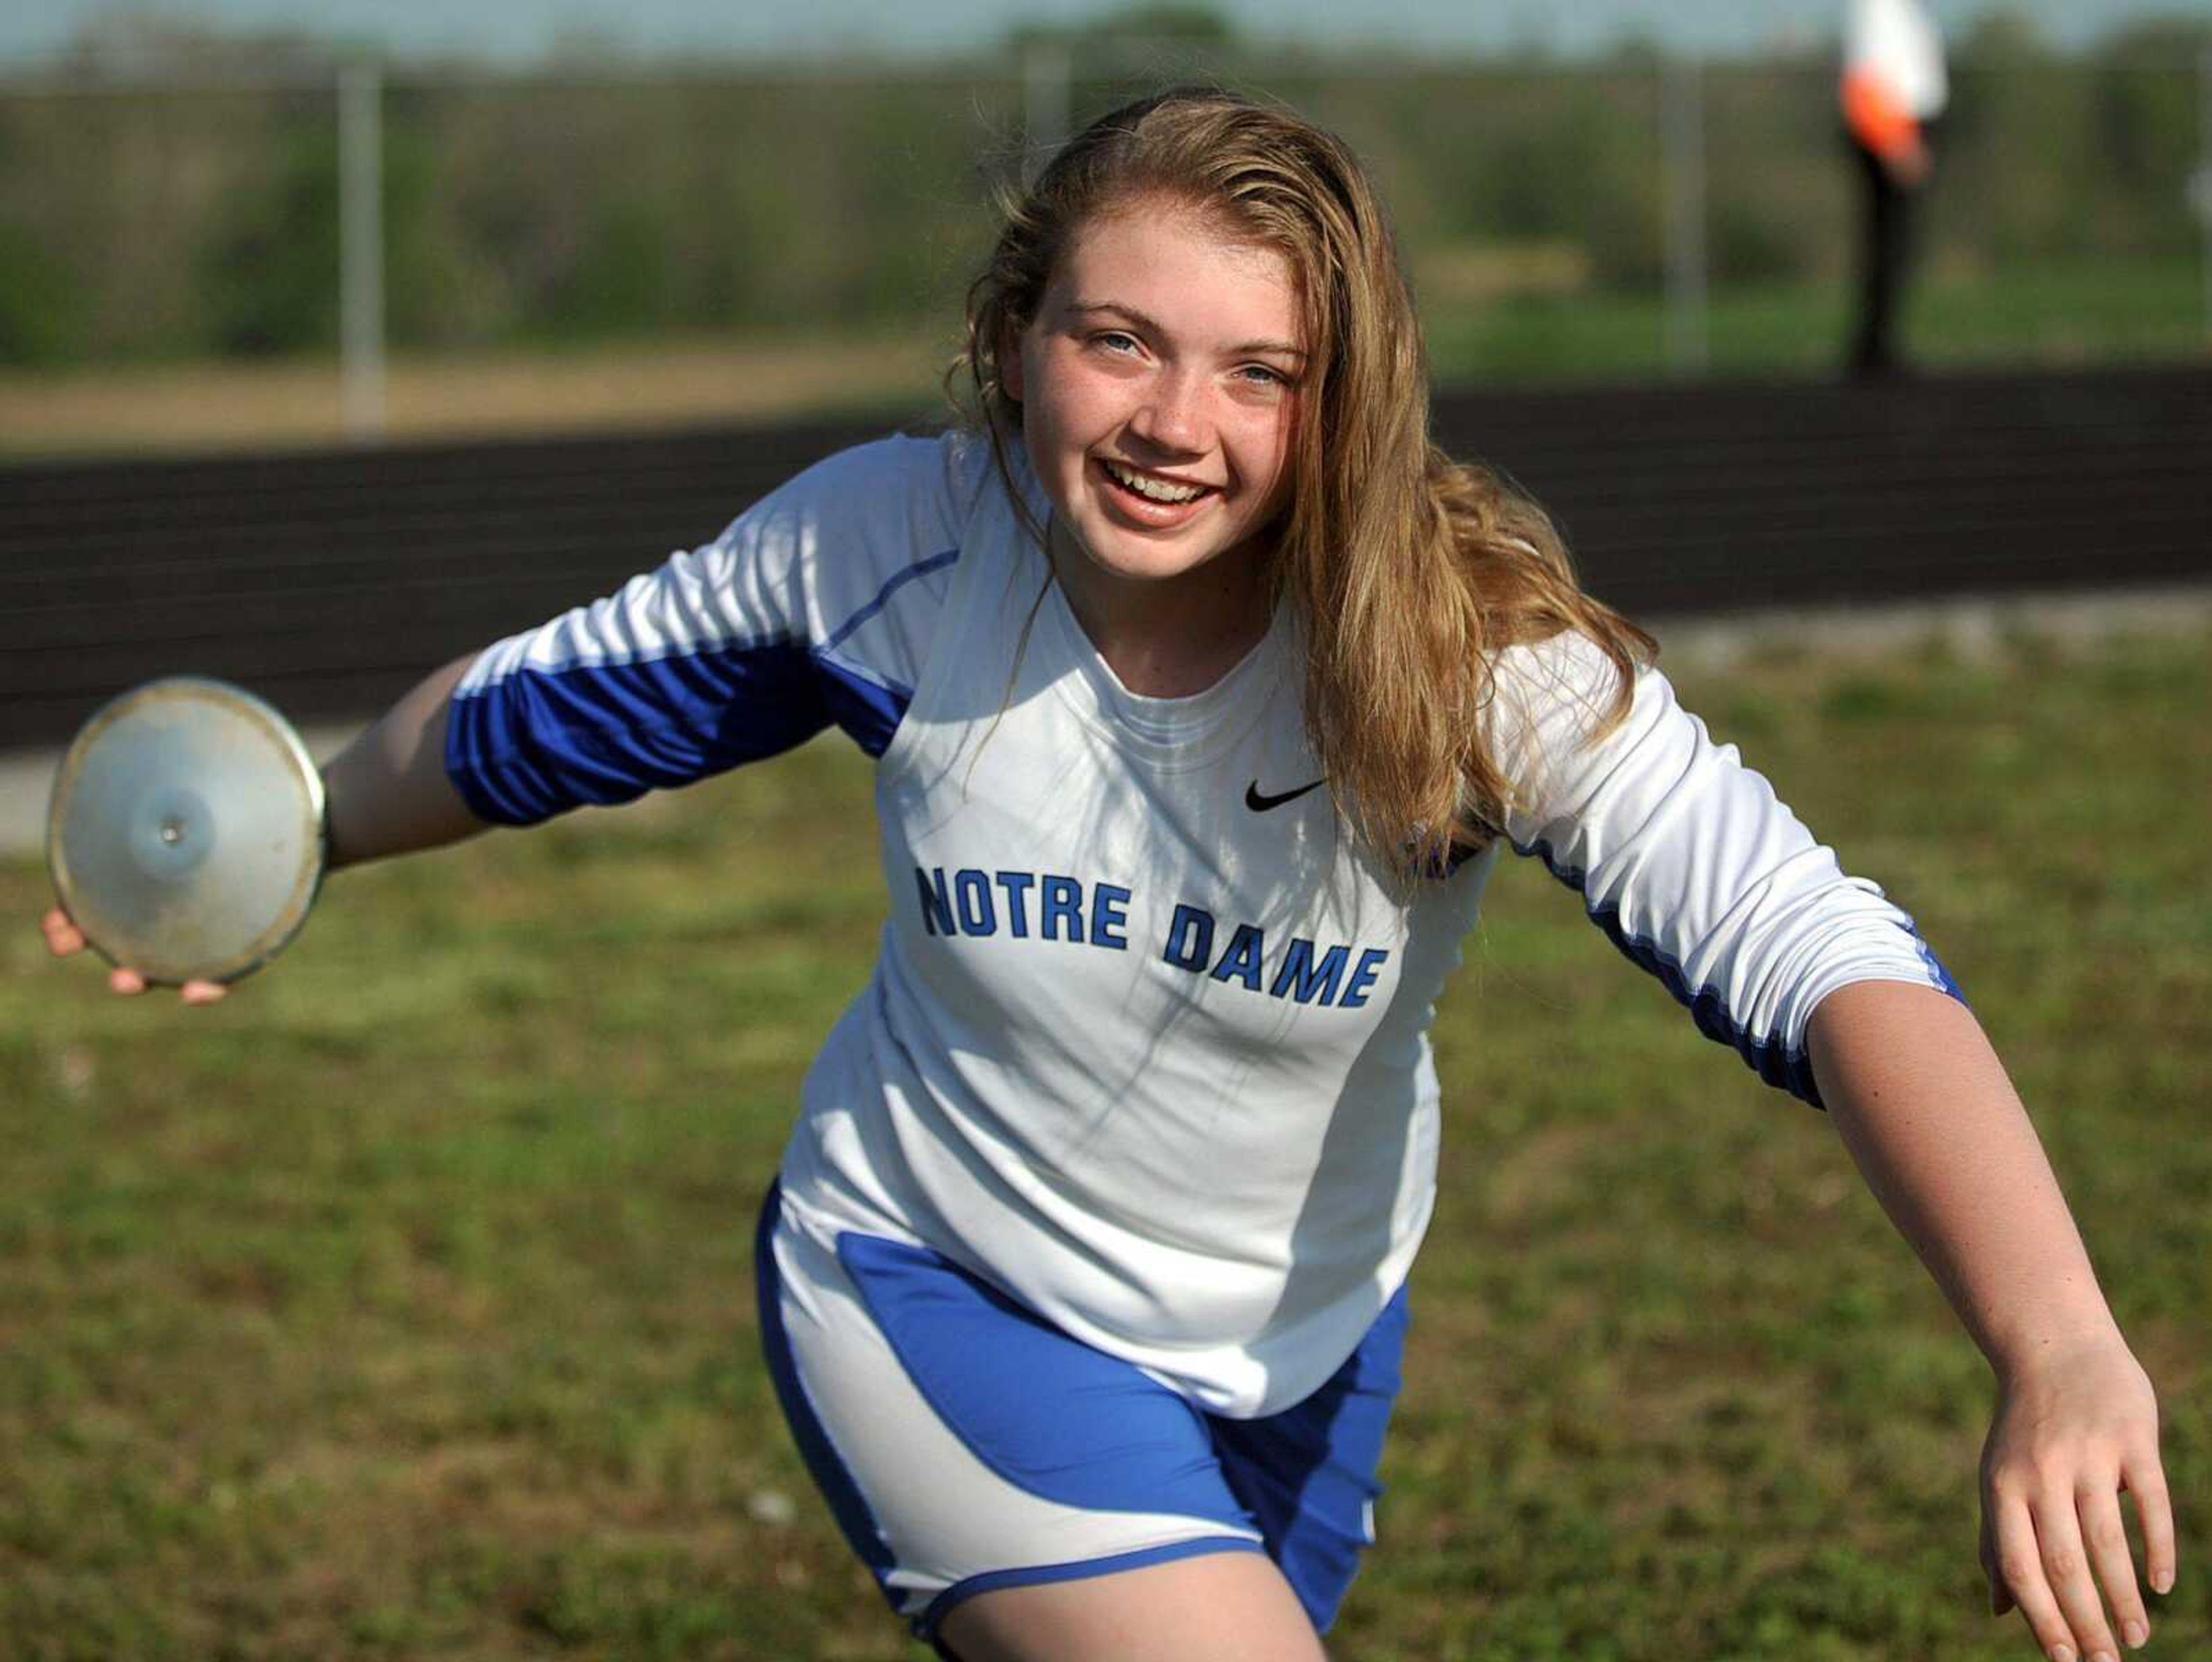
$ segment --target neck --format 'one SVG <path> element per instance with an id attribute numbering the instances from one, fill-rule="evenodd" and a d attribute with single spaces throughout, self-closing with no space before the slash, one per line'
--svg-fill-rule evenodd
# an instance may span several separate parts
<path id="1" fill-rule="evenodd" d="M 1102 570 L 1073 545 L 1060 521 L 1050 522 L 1048 545 L 1056 580 L 1085 635 L 1124 688 L 1140 696 L 1177 698 L 1205 691 L 1236 667 L 1267 633 L 1272 612 L 1263 560 L 1257 549 L 1235 549 L 1176 577 L 1152 580 L 1119 579 Z"/>

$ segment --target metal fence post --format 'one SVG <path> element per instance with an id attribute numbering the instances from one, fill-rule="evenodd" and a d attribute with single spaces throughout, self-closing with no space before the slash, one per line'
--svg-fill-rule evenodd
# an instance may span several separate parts
<path id="1" fill-rule="evenodd" d="M 1662 136 L 1668 301 L 1666 334 L 1668 362 L 1676 374 L 1701 374 L 1708 366 L 1708 259 L 1705 199 L 1705 152 L 1703 70 L 1697 58 L 1671 56 L 1664 59 L 1662 70 Z"/>
<path id="2" fill-rule="evenodd" d="M 2200 161 L 2193 184 L 2194 204 L 2199 223 L 2206 340 L 2212 343 L 2212 44 L 2205 46 L 2199 58 L 2200 119 Z"/>
<path id="3" fill-rule="evenodd" d="M 1072 62 L 1067 47 L 1058 43 L 1039 41 L 1024 46 L 1021 61 L 1024 96 L 1023 175 L 1025 182 L 1031 181 L 1069 136 L 1072 100 L 1071 88 Z"/>
<path id="4" fill-rule="evenodd" d="M 337 78 L 340 167 L 340 277 L 342 405 L 345 434 L 355 441 L 374 441 L 386 431 L 384 259 L 382 213 L 381 70 L 374 63 L 356 62 L 342 66 Z"/>

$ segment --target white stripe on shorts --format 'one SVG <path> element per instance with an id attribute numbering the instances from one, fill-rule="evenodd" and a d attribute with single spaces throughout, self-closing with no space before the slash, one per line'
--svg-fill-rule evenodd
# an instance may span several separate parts
<path id="1" fill-rule="evenodd" d="M 1259 1531 L 1214 1518 L 1166 1513 L 1088 1510 L 1039 1495 L 1006 1479 L 979 1457 L 927 1403 L 876 1322 L 832 1247 L 797 1219 L 787 1202 L 771 1234 L 783 1326 L 797 1379 L 834 1452 L 862 1497 L 892 1562 L 878 1574 L 899 1613 L 919 1622 L 947 1592 L 985 1576 L 994 1585 L 1085 1574 L 1086 1565 L 1132 1555 L 1178 1555 L 1173 1549 L 1264 1549 Z"/>

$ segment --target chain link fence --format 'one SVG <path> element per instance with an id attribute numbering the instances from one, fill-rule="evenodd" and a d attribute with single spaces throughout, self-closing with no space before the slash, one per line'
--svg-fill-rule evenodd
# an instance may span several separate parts
<path id="1" fill-rule="evenodd" d="M 1621 379 L 1674 373 L 1824 370 L 1839 350 L 1849 300 L 1855 208 L 1826 62 L 1698 63 L 1668 58 L 1520 67 L 1042 46 L 985 62 L 927 68 L 475 77 L 361 64 L 194 85 L 0 84 L 0 364 L 33 368 L 163 360 L 346 354 L 355 426 L 375 429 L 382 356 L 662 338 L 862 336 L 912 328 L 945 337 L 993 223 L 992 198 L 1067 131 L 1123 99 L 1180 80 L 1208 79 L 1286 100 L 1345 136 L 1375 168 L 1396 216 L 1442 380 Z M 1937 357 L 2046 362 L 2202 353 L 2212 320 L 2212 47 L 2165 54 L 1959 62 L 1925 224 L 1912 328 L 1916 348 Z"/>

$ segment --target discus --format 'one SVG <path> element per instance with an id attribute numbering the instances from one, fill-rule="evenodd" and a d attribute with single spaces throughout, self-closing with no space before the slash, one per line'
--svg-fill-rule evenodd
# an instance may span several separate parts
<path id="1" fill-rule="evenodd" d="M 60 902 L 91 945 L 112 963 L 139 971 L 150 983 L 237 980 L 272 958 L 301 928 L 319 888 L 325 865 L 323 780 L 296 732 L 279 712 L 246 691 L 219 680 L 181 675 L 151 681 L 121 695 L 98 710 L 76 735 L 58 770 L 47 818 L 47 861 Z"/>

